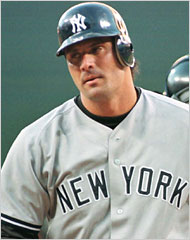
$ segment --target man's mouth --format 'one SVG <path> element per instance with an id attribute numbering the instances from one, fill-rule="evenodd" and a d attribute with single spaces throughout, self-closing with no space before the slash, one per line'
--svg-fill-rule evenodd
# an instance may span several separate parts
<path id="1" fill-rule="evenodd" d="M 88 82 L 92 82 L 99 78 L 101 78 L 101 76 L 95 75 L 91 75 L 87 77 L 84 79 L 84 84 Z"/>

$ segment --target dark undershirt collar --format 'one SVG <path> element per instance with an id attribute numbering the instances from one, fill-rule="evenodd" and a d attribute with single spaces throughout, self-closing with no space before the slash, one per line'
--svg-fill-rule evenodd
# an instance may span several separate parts
<path id="1" fill-rule="evenodd" d="M 104 117 L 95 115 L 90 112 L 86 109 L 82 103 L 80 95 L 78 95 L 74 100 L 76 104 L 81 110 L 84 113 L 89 117 L 98 122 L 112 129 L 114 129 L 125 117 L 129 114 L 132 109 L 128 112 L 124 114 L 118 116 L 112 117 Z M 135 87 L 137 94 L 137 103 L 140 97 L 141 93 L 141 89 L 137 87 Z"/>

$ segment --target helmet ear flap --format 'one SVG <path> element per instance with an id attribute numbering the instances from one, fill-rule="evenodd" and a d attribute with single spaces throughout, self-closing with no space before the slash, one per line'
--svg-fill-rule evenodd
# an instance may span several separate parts
<path id="1" fill-rule="evenodd" d="M 120 37 L 116 37 L 115 40 L 115 48 L 116 54 L 120 64 L 123 66 L 125 66 L 134 67 L 135 61 L 134 55 L 134 51 L 132 43 L 127 43 L 123 42 L 121 38 Z"/>
<path id="2" fill-rule="evenodd" d="M 185 88 L 176 93 L 175 93 L 170 97 L 172 98 L 185 103 L 189 103 L 189 86 Z"/>
<path id="3" fill-rule="evenodd" d="M 168 72 L 168 73 L 166 77 L 164 93 L 163 94 L 174 99 L 178 100 L 182 102 L 188 103 L 189 101 L 189 55 L 184 55 L 176 60 L 172 65 Z"/>

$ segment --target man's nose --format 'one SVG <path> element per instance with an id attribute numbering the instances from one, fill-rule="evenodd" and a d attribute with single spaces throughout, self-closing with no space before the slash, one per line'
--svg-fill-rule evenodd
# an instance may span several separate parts
<path id="1" fill-rule="evenodd" d="M 80 64 L 80 69 L 83 71 L 87 71 L 94 68 L 95 64 L 95 56 L 94 56 L 91 54 L 84 54 L 82 58 L 81 65 Z"/>

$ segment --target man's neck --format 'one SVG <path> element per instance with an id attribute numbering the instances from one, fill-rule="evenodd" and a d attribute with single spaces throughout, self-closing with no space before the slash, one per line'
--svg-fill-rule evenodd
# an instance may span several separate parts
<path id="1" fill-rule="evenodd" d="M 105 116 L 109 117 L 118 116 L 124 114 L 132 109 L 135 104 L 137 100 L 137 94 L 134 86 L 128 92 L 115 96 L 109 99 L 104 99 L 97 101 L 93 101 L 87 98 L 85 98 L 82 94 L 81 96 L 81 100 L 85 108 L 90 112 L 95 115 L 100 116 Z"/>
<path id="2" fill-rule="evenodd" d="M 84 113 L 89 117 L 98 122 L 112 129 L 116 128 L 120 123 L 121 122 L 125 119 L 130 112 L 130 111 L 122 115 L 111 117 L 104 117 L 95 115 L 89 112 L 84 106 L 81 101 L 81 98 L 79 94 L 74 100 L 76 104 L 81 110 Z M 139 100 L 141 93 L 141 89 L 137 87 L 135 87 L 135 89 L 137 93 L 137 101 Z"/>

